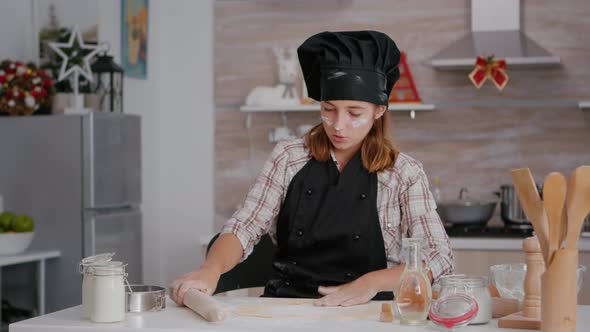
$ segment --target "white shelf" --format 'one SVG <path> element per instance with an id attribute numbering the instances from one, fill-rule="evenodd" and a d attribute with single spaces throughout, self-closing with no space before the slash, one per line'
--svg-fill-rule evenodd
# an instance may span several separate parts
<path id="1" fill-rule="evenodd" d="M 285 113 L 289 112 L 316 112 L 320 110 L 320 104 L 310 104 L 308 105 L 287 105 L 265 106 L 250 106 L 244 105 L 240 107 L 240 111 L 248 113 L 246 119 L 245 124 L 246 128 L 251 128 L 252 113 L 275 112 L 279 112 L 283 113 L 284 122 L 286 119 Z M 413 103 L 395 103 L 389 105 L 388 110 L 394 112 L 410 112 L 410 117 L 414 120 L 416 111 L 431 111 L 435 109 L 435 105 L 431 104 Z"/>
<path id="2" fill-rule="evenodd" d="M 590 109 L 590 100 L 585 100 L 587 101 L 579 101 L 579 104 L 578 105 L 580 109 Z"/>
<path id="3" fill-rule="evenodd" d="M 19 254 L 11 255 L 0 255 L 0 267 L 5 266 L 19 264 L 48 259 L 60 257 L 61 255 L 60 251 L 53 250 L 51 251 L 27 251 L 23 253 Z"/>
<path id="4" fill-rule="evenodd" d="M 260 106 L 249 106 L 245 105 L 240 107 L 240 111 L 245 112 L 292 112 L 299 111 L 303 112 L 308 111 L 320 111 L 320 104 L 310 104 L 308 105 L 294 105 Z M 391 111 L 431 111 L 435 109 L 435 105 L 431 104 L 413 103 L 393 103 L 395 104 L 390 104 L 388 109 Z"/>

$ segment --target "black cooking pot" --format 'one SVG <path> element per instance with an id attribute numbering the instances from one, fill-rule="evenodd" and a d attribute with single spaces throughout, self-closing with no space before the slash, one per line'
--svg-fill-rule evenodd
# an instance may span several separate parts
<path id="1" fill-rule="evenodd" d="M 503 221 L 507 227 L 530 228 L 532 226 L 523 210 L 515 188 L 512 184 L 505 184 L 500 187 L 501 191 L 495 193 L 501 200 L 501 216 Z M 542 196 L 542 192 L 541 188 L 537 183 L 537 189 L 540 196 Z"/>
<path id="2" fill-rule="evenodd" d="M 485 226 L 493 215 L 497 202 L 495 201 L 482 202 L 464 197 L 464 193 L 468 192 L 466 188 L 461 188 L 458 200 L 446 202 L 441 202 L 437 203 L 437 211 L 443 222 L 454 225 Z"/>

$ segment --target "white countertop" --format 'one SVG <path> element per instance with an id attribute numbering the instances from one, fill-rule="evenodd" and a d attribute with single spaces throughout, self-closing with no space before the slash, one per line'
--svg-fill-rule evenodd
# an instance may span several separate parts
<path id="1" fill-rule="evenodd" d="M 452 248 L 455 250 L 473 250 L 496 251 L 521 251 L 524 238 L 483 238 L 471 237 L 473 238 L 465 237 L 451 237 L 450 239 Z M 578 243 L 579 252 L 590 252 L 590 238 L 581 237 Z"/>
<path id="2" fill-rule="evenodd" d="M 488 237 L 490 238 L 482 237 L 451 237 L 451 247 L 455 250 L 473 250 L 496 251 L 521 251 L 524 238 L 508 238 Z M 578 244 L 580 252 L 590 252 L 590 238 L 586 237 L 581 237 Z M 213 235 L 204 235 L 200 237 L 200 243 L 205 249 Z"/>
<path id="3" fill-rule="evenodd" d="M 373 302 L 367 305 L 346 308 L 338 307 L 313 307 L 310 303 L 291 305 L 286 312 L 301 313 L 305 312 L 313 317 L 309 318 L 298 316 L 283 317 L 279 319 L 264 317 L 255 317 L 239 314 L 239 308 L 272 308 L 276 314 L 287 307 L 286 302 L 274 302 L 278 300 L 286 301 L 286 299 L 216 297 L 228 307 L 229 316 L 225 321 L 218 323 L 209 323 L 187 308 L 183 307 L 178 307 L 168 299 L 166 309 L 160 312 L 152 312 L 137 314 L 128 314 L 125 321 L 117 323 L 99 324 L 81 318 L 81 307 L 79 306 L 12 324 L 9 328 L 11 332 L 56 331 L 80 332 L 91 331 L 105 331 L 120 332 L 141 329 L 157 332 L 172 331 L 212 331 L 216 332 L 255 331 L 269 332 L 286 331 L 339 331 L 343 332 L 354 331 L 390 332 L 435 331 L 434 326 L 430 321 L 426 326 L 416 327 L 400 326 L 398 321 L 391 323 L 378 322 L 378 310 L 372 310 L 380 307 L 379 303 Z M 577 332 L 585 331 L 590 324 L 590 306 L 578 306 L 577 323 Z M 499 329 L 495 320 L 487 324 L 462 328 L 460 332 L 511 331 L 523 331 L 527 330 Z M 336 310 L 348 310 L 349 315 L 357 317 L 341 318 L 329 315 Z M 370 312 L 365 318 L 360 318 L 359 313 Z M 317 319 L 322 314 L 332 319 Z M 357 310 L 356 314 L 349 310 Z"/>

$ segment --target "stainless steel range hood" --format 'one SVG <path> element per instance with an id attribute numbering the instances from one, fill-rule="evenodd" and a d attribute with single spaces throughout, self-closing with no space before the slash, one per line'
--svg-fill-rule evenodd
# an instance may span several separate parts
<path id="1" fill-rule="evenodd" d="M 431 65 L 438 69 L 460 69 L 473 68 L 476 56 L 481 55 L 488 56 L 492 54 L 500 58 L 505 58 L 509 67 L 525 67 L 554 66 L 560 64 L 560 58 L 550 53 L 537 43 L 526 36 L 520 29 L 520 0 L 471 0 L 471 32 L 439 52 L 430 61 Z"/>

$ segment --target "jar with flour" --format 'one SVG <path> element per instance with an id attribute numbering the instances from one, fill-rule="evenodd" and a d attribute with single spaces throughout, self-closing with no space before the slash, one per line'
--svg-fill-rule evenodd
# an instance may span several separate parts
<path id="1" fill-rule="evenodd" d="M 90 267 L 94 265 L 98 265 L 107 263 L 111 261 L 115 253 L 104 253 L 96 255 L 87 257 L 82 260 L 79 267 L 80 271 L 83 275 L 82 288 L 82 312 L 83 318 L 89 319 L 92 308 L 93 284 L 93 278 Z"/>
<path id="2" fill-rule="evenodd" d="M 488 287 L 488 279 L 485 277 L 474 277 L 462 275 L 451 275 L 442 277 L 440 281 L 441 285 L 439 298 L 441 298 L 446 295 L 451 294 L 465 294 L 473 298 L 477 302 L 478 308 L 477 314 L 469 324 L 484 324 L 489 322 L 492 318 L 492 299 Z"/>
<path id="3" fill-rule="evenodd" d="M 95 322 L 103 323 L 118 322 L 124 320 L 126 311 L 125 304 L 125 285 L 126 281 L 125 264 L 117 261 L 112 261 L 101 265 L 94 265 L 89 268 L 92 274 L 93 279 L 92 304 L 92 309 L 90 313 L 90 319 Z"/>

